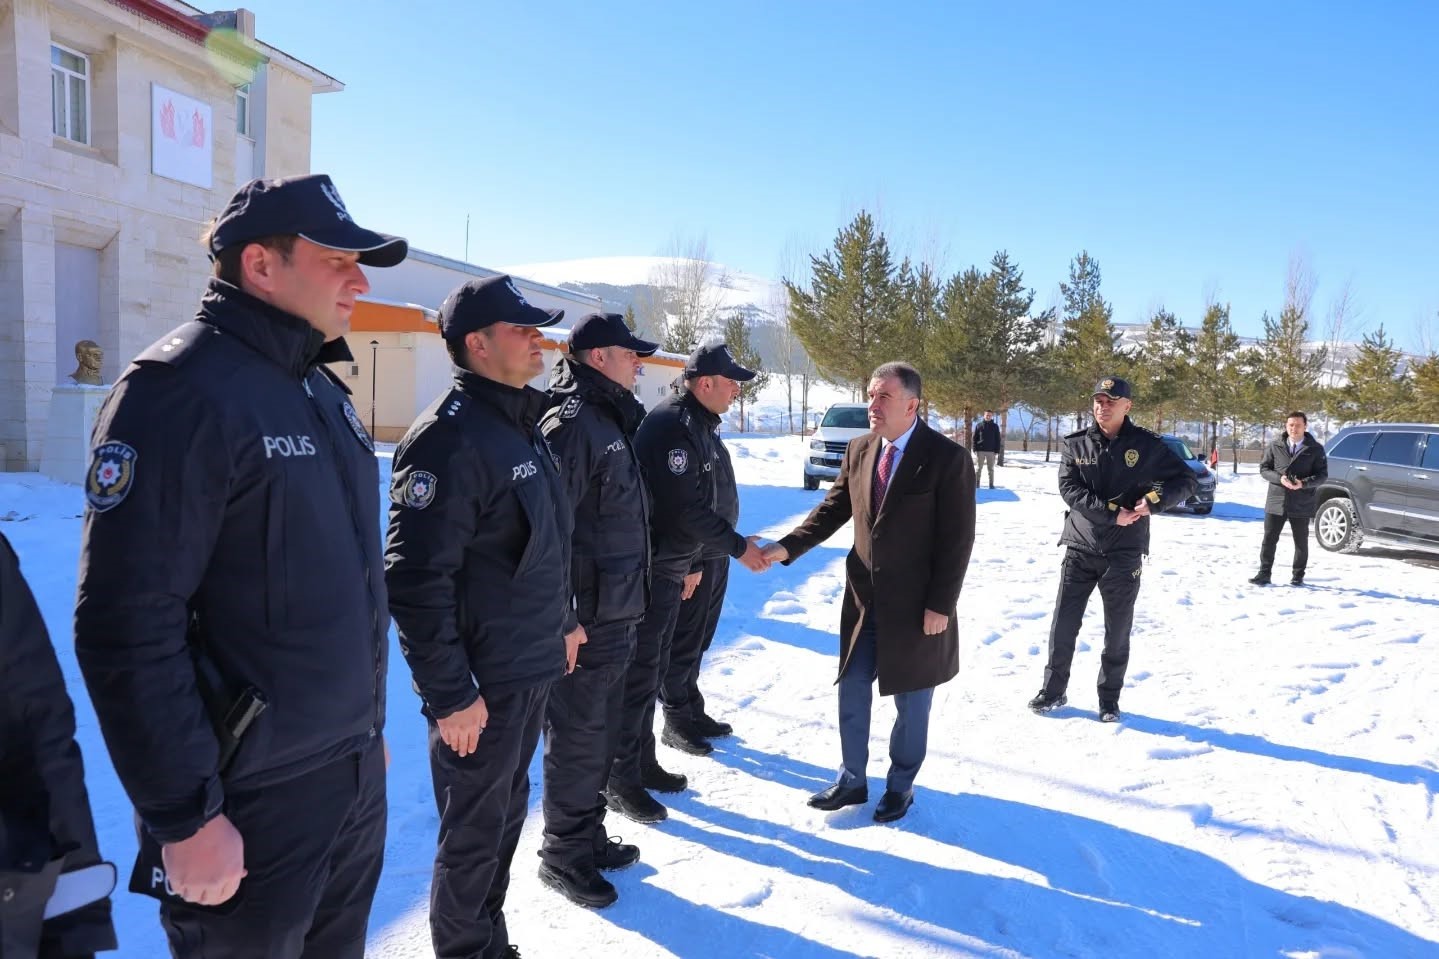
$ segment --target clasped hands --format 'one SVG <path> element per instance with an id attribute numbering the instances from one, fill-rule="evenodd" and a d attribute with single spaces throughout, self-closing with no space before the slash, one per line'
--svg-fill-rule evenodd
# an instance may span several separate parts
<path id="1" fill-rule="evenodd" d="M 1130 525 L 1151 515 L 1150 504 L 1148 499 L 1141 497 L 1132 509 L 1121 508 L 1116 519 L 1116 524 L 1122 527 Z"/>

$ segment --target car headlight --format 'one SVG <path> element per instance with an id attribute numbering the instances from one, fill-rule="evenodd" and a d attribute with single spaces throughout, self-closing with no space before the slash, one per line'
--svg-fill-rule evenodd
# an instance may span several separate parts
<path id="1" fill-rule="evenodd" d="M 814 451 L 824 451 L 826 447 L 824 441 L 820 440 L 812 440 L 809 445 L 809 448 Z"/>

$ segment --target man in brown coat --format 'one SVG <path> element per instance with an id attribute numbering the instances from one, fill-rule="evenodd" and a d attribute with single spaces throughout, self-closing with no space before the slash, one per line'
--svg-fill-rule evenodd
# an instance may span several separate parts
<path id="1" fill-rule="evenodd" d="M 887 363 L 875 370 L 868 389 L 871 433 L 851 441 L 830 492 L 798 528 L 765 550 L 770 559 L 790 563 L 854 519 L 854 545 L 847 558 L 847 588 L 841 616 L 839 671 L 839 718 L 843 764 L 836 783 L 808 799 L 811 806 L 828 811 L 866 802 L 868 749 L 873 682 L 878 678 L 880 695 L 894 695 L 898 714 L 890 739 L 890 764 L 885 793 L 874 811 L 874 820 L 885 823 L 903 817 L 913 801 L 913 782 L 926 754 L 929 715 L 934 687 L 953 678 L 958 670 L 956 608 L 975 533 L 975 474 L 970 453 L 917 418 L 922 386 L 918 372 L 906 363 Z"/>

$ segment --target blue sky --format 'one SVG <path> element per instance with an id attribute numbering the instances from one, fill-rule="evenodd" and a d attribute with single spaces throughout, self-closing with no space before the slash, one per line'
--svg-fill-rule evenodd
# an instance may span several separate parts
<path id="1" fill-rule="evenodd" d="M 1231 304 L 1239 332 L 1258 334 L 1260 313 L 1281 307 L 1289 260 L 1300 254 L 1317 280 L 1313 314 L 1317 328 L 1347 282 L 1357 314 L 1350 331 L 1385 325 L 1404 347 L 1419 348 L 1422 329 L 1439 342 L 1439 5 L 1427 3 L 917 3 L 785 0 L 724 3 L 522 3 L 350 0 L 248 0 L 261 38 L 341 79 L 347 90 L 315 98 L 313 168 L 333 175 L 356 217 L 436 252 L 460 257 L 470 214 L 469 258 L 485 265 L 664 252 L 676 237 L 706 236 L 712 256 L 733 268 L 775 278 L 827 244 L 861 207 L 875 212 L 896 248 L 954 272 L 1007 248 L 1047 306 L 1076 251 L 1096 256 L 1117 322 L 1143 321 L 1160 304 L 1195 324 L 1210 293 Z"/>

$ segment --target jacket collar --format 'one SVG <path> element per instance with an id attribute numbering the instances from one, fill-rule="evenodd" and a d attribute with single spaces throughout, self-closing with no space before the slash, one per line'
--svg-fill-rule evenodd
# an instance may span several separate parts
<path id="1" fill-rule="evenodd" d="M 549 391 L 552 397 L 562 398 L 574 395 L 613 410 L 623 431 L 632 436 L 647 411 L 631 392 L 602 373 L 567 356 L 563 356 L 556 363 L 551 372 Z"/>
<path id="2" fill-rule="evenodd" d="M 540 417 L 548 406 L 548 395 L 529 386 L 515 388 L 460 367 L 455 367 L 453 371 L 455 387 L 467 395 L 496 409 L 504 417 L 527 433 L 532 432 Z"/>
<path id="3" fill-rule="evenodd" d="M 354 359 L 344 339 L 338 338 L 327 343 L 321 333 L 304 320 L 274 306 L 218 278 L 210 278 L 196 318 L 233 336 L 264 357 L 299 378 L 315 364 Z"/>
<path id="4" fill-rule="evenodd" d="M 703 424 L 712 431 L 717 430 L 721 424 L 721 417 L 705 407 L 692 392 L 686 391 L 681 397 L 680 405 L 691 412 Z"/>
<path id="5" fill-rule="evenodd" d="M 1130 417 L 1126 415 L 1118 432 L 1112 441 L 1105 435 L 1096 422 L 1091 423 L 1088 432 L 1092 438 L 1103 444 L 1115 442 L 1128 437 L 1136 429 Z"/>

